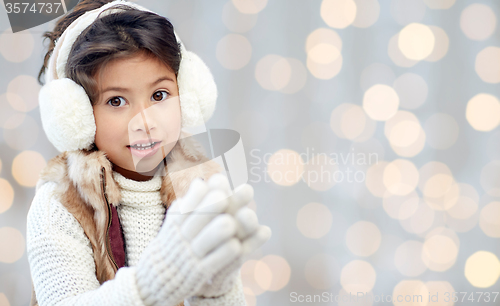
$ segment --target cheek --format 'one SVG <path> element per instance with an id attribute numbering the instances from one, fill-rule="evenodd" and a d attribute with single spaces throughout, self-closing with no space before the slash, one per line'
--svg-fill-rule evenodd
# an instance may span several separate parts
<path id="1" fill-rule="evenodd" d="M 178 104 L 176 108 L 176 109 L 172 116 L 173 116 L 172 121 L 172 126 L 171 128 L 177 132 L 177 135 L 180 132 L 182 119 L 180 106 Z"/>
<path id="2" fill-rule="evenodd" d="M 97 145 L 99 146 L 99 145 L 106 136 L 106 129 L 104 123 L 105 121 L 102 112 L 96 111 L 94 109 L 94 115 L 96 127 L 96 133 L 95 140 Z"/>
<path id="3" fill-rule="evenodd" d="M 175 125 L 179 128 L 180 128 L 182 116 L 181 115 L 181 109 L 179 104 L 177 104 L 174 111 L 172 117 L 173 115 L 172 122 L 175 122 Z"/>
<path id="4" fill-rule="evenodd" d="M 170 107 L 161 120 L 163 129 L 165 131 L 170 135 L 172 135 L 174 131 L 180 131 L 181 125 L 181 112 L 180 107 L 178 104 L 171 107 Z"/>
<path id="5" fill-rule="evenodd" d="M 114 118 L 101 111 L 94 110 L 94 116 L 96 125 L 96 129 L 95 142 L 99 149 L 104 150 L 111 147 L 115 143 L 119 140 L 119 128 L 120 124 L 118 120 L 116 120 L 120 118 Z"/>

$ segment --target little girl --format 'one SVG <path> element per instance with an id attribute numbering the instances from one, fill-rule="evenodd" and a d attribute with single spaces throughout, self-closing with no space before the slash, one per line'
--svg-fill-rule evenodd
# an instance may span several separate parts
<path id="1" fill-rule="evenodd" d="M 50 161 L 42 173 L 27 221 L 27 252 L 33 283 L 32 305 L 246 305 L 239 270 L 247 255 L 269 240 L 271 229 L 258 223 L 255 213 L 246 206 L 253 197 L 253 189 L 245 183 L 232 193 L 229 183 L 218 164 L 206 157 L 200 146 L 181 128 L 197 125 L 207 120 L 214 110 L 217 91 L 209 70 L 197 56 L 186 50 L 175 34 L 168 20 L 135 4 L 124 1 L 82 0 L 73 11 L 58 21 L 54 31 L 45 35 L 52 40 L 40 76 L 45 73 L 46 84 L 40 92 L 40 108 L 43 126 L 48 138 L 61 154 Z"/>

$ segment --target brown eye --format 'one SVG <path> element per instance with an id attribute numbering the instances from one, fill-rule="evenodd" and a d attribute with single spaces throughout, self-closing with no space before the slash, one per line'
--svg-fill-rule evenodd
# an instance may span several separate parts
<path id="1" fill-rule="evenodd" d="M 156 91 L 152 96 L 152 100 L 157 101 L 162 101 L 166 99 L 168 95 L 168 92 L 164 91 Z"/>
<path id="2" fill-rule="evenodd" d="M 121 97 L 115 97 L 113 98 L 109 99 L 107 103 L 112 106 L 115 107 L 119 107 L 124 105 L 125 104 L 125 100 Z"/>

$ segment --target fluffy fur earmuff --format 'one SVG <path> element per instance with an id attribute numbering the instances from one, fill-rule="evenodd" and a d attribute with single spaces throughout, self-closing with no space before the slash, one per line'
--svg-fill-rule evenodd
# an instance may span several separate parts
<path id="1" fill-rule="evenodd" d="M 91 103 L 84 89 L 73 81 L 67 78 L 61 78 L 53 81 L 43 86 L 39 94 L 40 104 L 41 104 L 40 111 L 44 130 L 52 144 L 61 152 L 89 148 L 91 147 L 94 141 L 94 136 L 96 132 L 96 126 Z"/>
<path id="2" fill-rule="evenodd" d="M 201 59 L 195 53 L 186 50 L 182 55 L 182 60 L 180 64 L 177 80 L 179 85 L 180 104 L 182 113 L 182 126 L 188 127 L 201 125 L 209 119 L 214 112 L 217 95 L 217 88 L 213 77 L 209 69 Z"/>
<path id="3" fill-rule="evenodd" d="M 65 73 L 66 65 L 71 48 L 79 35 L 100 16 L 120 12 L 119 8 L 114 9 L 113 7 L 126 5 L 139 10 L 150 11 L 136 4 L 121 0 L 115 0 L 95 10 L 87 12 L 78 18 L 66 29 L 58 40 L 48 63 L 48 69 L 45 80 L 46 84 L 39 93 L 39 104 L 43 128 L 49 140 L 60 152 L 86 149 L 90 149 L 94 142 L 96 129 L 92 106 L 88 97 L 82 87 L 66 77 Z M 181 123 L 182 127 L 191 127 L 203 125 L 213 114 L 217 97 L 217 88 L 212 74 L 204 62 L 195 54 L 186 50 L 180 39 L 175 35 L 181 46 L 181 61 L 177 77 L 182 119 Z"/>

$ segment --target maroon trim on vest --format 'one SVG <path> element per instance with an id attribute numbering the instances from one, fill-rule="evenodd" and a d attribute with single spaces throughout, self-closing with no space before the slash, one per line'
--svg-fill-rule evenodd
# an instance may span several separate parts
<path id="1" fill-rule="evenodd" d="M 117 211 L 115 206 L 111 205 L 112 218 L 111 225 L 109 229 L 109 237 L 111 249 L 112 254 L 115 261 L 119 268 L 125 266 L 125 248 L 123 232 L 119 219 Z"/>

